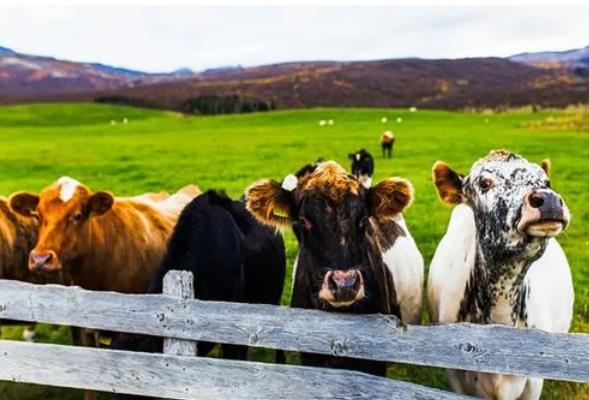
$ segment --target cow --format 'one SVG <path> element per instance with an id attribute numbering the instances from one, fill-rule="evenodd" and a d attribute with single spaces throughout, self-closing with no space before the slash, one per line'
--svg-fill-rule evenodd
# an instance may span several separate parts
<path id="1" fill-rule="evenodd" d="M 127 198 L 115 198 L 111 193 L 103 191 L 92 192 L 88 187 L 71 178 L 63 177 L 43 190 L 39 196 L 28 193 L 17 193 L 10 198 L 11 208 L 20 214 L 37 219 L 40 223 L 38 243 L 30 253 L 28 262 L 30 271 L 44 272 L 63 271 L 72 284 L 91 290 L 104 290 L 128 293 L 142 293 L 148 288 L 150 275 L 160 262 L 165 250 L 166 243 L 180 211 L 185 204 L 176 204 L 159 208 L 151 201 L 137 201 Z M 181 201 L 187 200 L 181 196 Z"/>
<path id="2" fill-rule="evenodd" d="M 368 190 L 357 179 L 332 160 L 305 166 L 295 175 L 287 177 L 282 184 L 269 180 L 262 180 L 249 187 L 246 192 L 246 207 L 261 223 L 282 230 L 292 227 L 299 244 L 299 251 L 294 282 L 292 301 L 292 307 L 358 314 L 379 313 L 401 317 L 400 291 L 405 287 L 403 274 L 397 275 L 386 262 L 385 254 L 405 232 L 393 219 L 410 204 L 413 198 L 413 187 L 409 181 L 399 178 L 388 178 Z M 386 363 L 306 354 L 302 354 L 303 363 L 309 365 L 355 369 L 378 375 L 385 375 Z M 421 297 L 418 302 L 411 314 L 420 314 Z"/>
<path id="3" fill-rule="evenodd" d="M 62 275 L 58 273 L 48 274 L 39 274 L 29 271 L 28 266 L 28 255 L 35 245 L 37 238 L 38 223 L 32 219 L 23 217 L 12 210 L 9 205 L 9 199 L 2 197 L 0 199 L 0 279 L 17 280 L 37 284 L 58 284 L 63 283 Z M 23 332 L 23 338 L 27 341 L 33 341 L 35 336 L 34 324 L 28 324 Z M 12 324 L 12 321 L 0 321 L 3 324 Z"/>
<path id="4" fill-rule="evenodd" d="M 374 173 L 374 160 L 371 154 L 364 149 L 360 149 L 354 153 L 348 153 L 348 158 L 352 161 L 351 170 L 352 174 L 359 180 L 361 184 L 368 188 L 372 187 L 372 177 Z"/>
<path id="5" fill-rule="evenodd" d="M 194 283 L 195 299 L 278 305 L 282 297 L 286 266 L 286 256 L 282 237 L 272 229 L 257 222 L 245 208 L 243 201 L 233 201 L 223 193 L 210 190 L 193 200 L 183 211 L 170 239 L 166 253 L 150 284 L 149 293 L 162 293 L 162 284 L 164 275 L 172 269 L 190 270 L 195 278 Z M 127 334 L 120 334 L 114 340 L 113 347 L 119 349 L 148 352 L 161 352 L 163 348 L 162 338 Z M 223 358 L 246 359 L 247 347 L 221 344 Z M 197 347 L 199 356 L 207 355 L 213 347 L 213 343 L 199 343 Z M 284 352 L 277 352 L 277 361 L 284 362 Z"/>
<path id="6" fill-rule="evenodd" d="M 130 198 L 115 198 L 111 193 L 104 191 L 92 192 L 88 187 L 69 177 L 63 177 L 47 187 L 38 195 L 25 192 L 17 193 L 10 198 L 10 206 L 15 212 L 38 221 L 39 225 L 38 241 L 28 256 L 29 271 L 41 273 L 62 273 L 68 284 L 79 286 L 89 290 L 141 293 L 147 290 L 152 274 L 161 261 L 168 240 L 179 213 L 195 190 L 195 186 L 188 186 L 175 195 L 164 199 L 159 204 L 155 198 L 146 196 L 137 201 Z M 97 346 L 99 341 L 98 335 L 87 337 L 78 331 L 74 339 L 75 343 Z M 94 395 L 88 391 L 84 398 L 93 399 Z"/>
<path id="7" fill-rule="evenodd" d="M 438 247 L 431 264 L 428 282 L 428 301 L 431 321 L 437 323 L 467 322 L 481 324 L 499 324 L 522 328 L 536 328 L 552 332 L 568 332 L 573 312 L 574 295 L 571 274 L 565 254 L 554 238 L 569 225 L 570 213 L 560 194 L 550 188 L 550 163 L 547 159 L 539 166 L 514 153 L 504 150 L 495 150 L 485 157 L 475 162 L 467 176 L 460 175 L 443 162 L 437 162 L 433 168 L 433 177 L 439 197 L 443 202 L 454 206 L 447 232 Z M 543 383 L 541 379 L 452 370 L 447 372 L 453 391 L 489 399 L 512 400 L 540 399 Z"/>
<path id="8" fill-rule="evenodd" d="M 389 130 L 382 133 L 380 142 L 381 142 L 382 153 L 383 157 L 392 158 L 393 147 L 395 142 L 395 137 L 393 132 Z"/>

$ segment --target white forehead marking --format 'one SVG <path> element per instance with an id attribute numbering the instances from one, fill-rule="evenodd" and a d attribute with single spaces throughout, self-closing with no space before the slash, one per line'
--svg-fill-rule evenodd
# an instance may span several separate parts
<path id="1" fill-rule="evenodd" d="M 360 157 L 361 157 L 359 153 L 357 153 L 356 156 L 356 160 L 359 161 L 360 161 Z"/>
<path id="2" fill-rule="evenodd" d="M 298 181 L 297 177 L 294 175 L 288 175 L 284 180 L 282 184 L 282 188 L 288 191 L 292 191 L 293 190 L 297 187 Z"/>
<path id="3" fill-rule="evenodd" d="M 67 177 L 62 177 L 56 181 L 57 184 L 60 188 L 60 192 L 59 196 L 62 201 L 65 202 L 69 201 L 73 196 L 76 190 L 80 183 L 74 179 Z"/>

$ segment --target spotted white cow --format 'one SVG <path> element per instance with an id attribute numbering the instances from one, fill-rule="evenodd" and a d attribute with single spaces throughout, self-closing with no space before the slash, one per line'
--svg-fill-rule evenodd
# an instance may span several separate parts
<path id="1" fill-rule="evenodd" d="M 550 188 L 548 160 L 542 163 L 542 168 L 511 152 L 499 150 L 476 162 L 467 177 L 458 174 L 441 161 L 434 165 L 433 174 L 438 194 L 443 202 L 455 205 L 446 234 L 437 249 L 431 264 L 428 281 L 429 312 L 432 322 L 467 322 L 483 324 L 501 324 L 522 328 L 531 327 L 553 332 L 567 332 L 572 318 L 574 295 L 570 269 L 565 255 L 555 238 L 569 224 L 570 214 L 561 196 Z M 541 379 L 452 370 L 448 372 L 450 383 L 454 391 L 488 399 L 507 400 L 531 400 L 540 398 L 543 383 Z"/>

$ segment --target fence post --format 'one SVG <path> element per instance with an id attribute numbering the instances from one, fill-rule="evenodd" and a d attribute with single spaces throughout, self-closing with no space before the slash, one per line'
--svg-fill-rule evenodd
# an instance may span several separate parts
<path id="1" fill-rule="evenodd" d="M 166 296 L 182 300 L 194 298 L 194 293 L 193 274 L 188 271 L 184 271 L 172 270 L 165 275 L 163 281 L 163 295 Z M 197 356 L 197 344 L 195 341 L 164 338 L 164 345 L 163 349 L 164 353 L 177 356 Z"/>

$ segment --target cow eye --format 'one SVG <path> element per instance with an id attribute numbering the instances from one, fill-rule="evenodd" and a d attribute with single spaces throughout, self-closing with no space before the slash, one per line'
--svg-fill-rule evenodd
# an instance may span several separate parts
<path id="1" fill-rule="evenodd" d="M 298 222 L 301 227 L 306 230 L 310 230 L 312 229 L 312 225 L 310 221 L 306 218 L 304 217 L 300 217 Z"/>
<path id="2" fill-rule="evenodd" d="M 81 220 L 83 216 L 84 215 L 80 212 L 77 212 L 73 214 L 73 220 L 77 222 Z"/>
<path id="3" fill-rule="evenodd" d="M 547 188 L 551 188 L 551 181 L 549 180 L 547 180 L 545 184 Z"/>
<path id="4" fill-rule="evenodd" d="M 490 178 L 481 178 L 479 182 L 479 185 L 482 191 L 485 192 L 486 192 L 494 186 L 494 181 Z"/>

